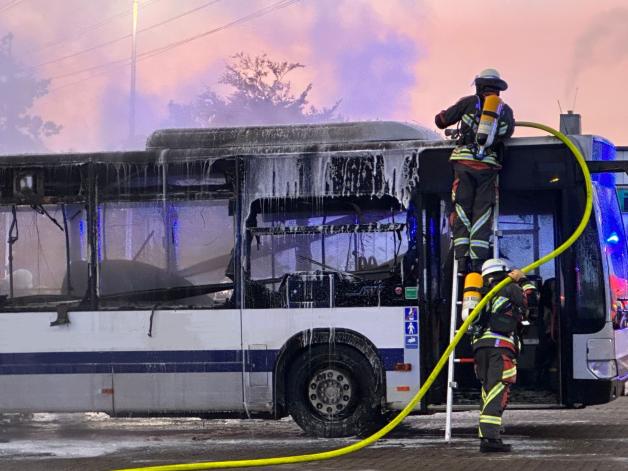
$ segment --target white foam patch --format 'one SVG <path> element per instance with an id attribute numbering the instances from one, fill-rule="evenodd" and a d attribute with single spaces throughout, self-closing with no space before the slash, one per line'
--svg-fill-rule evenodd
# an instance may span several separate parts
<path id="1" fill-rule="evenodd" d="M 353 440 L 328 440 L 296 438 L 292 439 L 219 439 L 211 438 L 194 440 L 189 436 L 184 438 L 172 439 L 139 438 L 135 440 L 131 439 L 119 439 L 108 441 L 99 440 L 94 441 L 71 439 L 60 439 L 48 438 L 40 440 L 16 440 L 0 444 L 0 458 L 23 459 L 78 458 L 93 458 L 118 452 L 158 447 L 162 450 L 166 448 L 187 449 L 206 449 L 208 444 L 211 443 L 212 448 L 229 447 L 249 448 L 253 450 L 262 449 L 266 447 L 274 449 L 292 449 L 296 447 L 311 446 L 315 450 L 344 446 L 354 442 Z"/>
<path id="2" fill-rule="evenodd" d="M 8 443 L 0 444 L 0 457 L 5 457 L 30 459 L 38 457 L 45 458 L 55 457 L 60 458 L 89 458 L 109 454 L 131 445 L 124 442 L 110 442 L 78 440 L 63 440 L 47 439 L 45 440 L 15 440 Z"/>
<path id="3" fill-rule="evenodd" d="M 59 423 L 63 423 L 74 422 L 81 423 L 93 421 L 104 421 L 112 419 L 108 414 L 96 412 L 88 412 L 86 413 L 34 413 L 28 417 L 28 421 L 42 423 L 50 422 Z"/>

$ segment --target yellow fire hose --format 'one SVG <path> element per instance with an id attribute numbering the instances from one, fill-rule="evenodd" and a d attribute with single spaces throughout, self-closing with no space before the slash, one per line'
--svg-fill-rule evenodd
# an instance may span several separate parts
<path id="1" fill-rule="evenodd" d="M 440 358 L 430 375 L 420 389 L 401 412 L 389 423 L 378 431 L 366 438 L 350 445 L 329 451 L 301 455 L 267 458 L 208 462 L 154 466 L 135 468 L 120 469 L 115 471 L 182 471 L 263 466 L 290 464 L 331 459 L 353 453 L 375 442 L 386 435 L 402 422 L 426 394 L 447 362 L 449 356 L 467 331 L 470 325 L 491 298 L 512 280 L 508 276 L 488 292 L 463 323 L 453 339 Z M 579 149 L 563 134 L 547 126 L 531 122 L 517 122 L 516 126 L 528 127 L 543 130 L 559 139 L 570 149 L 581 168 L 584 176 L 586 188 L 586 201 L 584 213 L 578 226 L 571 236 L 562 244 L 553 251 L 520 270 L 527 273 L 561 254 L 575 242 L 584 230 L 588 222 L 592 208 L 592 188 L 591 177 L 584 158 Z"/>

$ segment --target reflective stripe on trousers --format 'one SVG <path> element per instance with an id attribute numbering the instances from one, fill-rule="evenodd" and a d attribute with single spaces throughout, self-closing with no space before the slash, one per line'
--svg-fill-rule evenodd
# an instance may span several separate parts
<path id="1" fill-rule="evenodd" d="M 455 258 L 460 259 L 464 257 L 470 257 L 471 259 L 484 260 L 490 257 L 490 247 L 489 240 L 492 228 L 493 208 L 496 197 L 496 182 L 497 172 L 493 169 L 475 169 L 461 163 L 456 163 L 453 154 L 452 156 L 455 177 L 452 189 L 452 199 L 454 210 L 451 224 L 454 244 Z"/>
<path id="2" fill-rule="evenodd" d="M 491 347 L 478 349 L 475 353 L 475 366 L 476 374 L 482 385 L 482 403 L 480 412 L 478 433 L 481 438 L 499 439 L 501 434 L 502 415 L 508 403 L 511 384 L 516 381 L 516 365 L 511 353 L 504 349 Z"/>

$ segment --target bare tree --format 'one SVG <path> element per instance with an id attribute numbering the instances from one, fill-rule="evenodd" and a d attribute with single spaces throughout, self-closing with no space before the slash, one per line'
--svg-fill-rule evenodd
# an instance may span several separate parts
<path id="1" fill-rule="evenodd" d="M 220 96 L 209 87 L 190 104 L 169 103 L 169 124 L 178 127 L 206 127 L 242 125 L 268 125 L 338 121 L 340 117 L 336 114 L 340 101 L 327 108 L 318 109 L 308 103 L 308 95 L 312 88 L 310 83 L 297 97 L 293 94 L 291 83 L 287 79 L 288 74 L 305 65 L 283 61 L 273 61 L 265 54 L 254 57 L 244 53 L 239 53 L 231 57 L 232 62 L 227 64 L 225 72 L 219 82 L 234 88 L 233 93 L 225 97 Z"/>
<path id="2" fill-rule="evenodd" d="M 36 100 L 44 96 L 48 93 L 49 80 L 41 80 L 37 78 L 14 59 L 12 52 L 12 45 L 13 35 L 9 33 L 0 40 L 0 153 L 37 152 L 46 150 L 41 138 L 59 134 L 61 126 L 51 121 L 46 121 L 41 117 L 30 113 L 30 111 Z"/>

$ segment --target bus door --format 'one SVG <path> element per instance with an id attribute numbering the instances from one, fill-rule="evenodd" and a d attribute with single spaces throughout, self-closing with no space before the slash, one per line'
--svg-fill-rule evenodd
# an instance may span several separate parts
<path id="1" fill-rule="evenodd" d="M 512 158 L 510 166 L 500 176 L 500 256 L 509 259 L 514 267 L 523 267 L 554 249 L 556 240 L 555 235 L 559 213 L 558 194 L 549 184 L 538 186 L 537 166 L 530 164 L 530 158 L 536 156 L 527 148 L 513 148 L 508 151 Z M 451 214 L 450 191 L 452 178 L 451 167 L 447 161 L 450 149 L 429 149 L 421 153 L 419 167 L 424 229 L 424 271 L 427 279 L 423 287 L 430 314 L 428 318 L 433 352 L 442 352 L 448 343 L 451 288 L 453 254 L 451 250 L 449 219 Z M 548 403 L 557 403 L 560 386 L 560 356 L 558 346 L 560 333 L 559 324 L 559 292 L 554 288 L 556 275 L 555 263 L 550 262 L 529 275 L 543 294 L 542 299 L 543 308 L 533 312 L 531 321 L 524 333 L 524 345 L 518 376 L 518 390 L 542 389 L 544 397 L 533 399 Z M 479 388 L 472 366 L 472 350 L 469 336 L 465 336 L 456 349 L 456 357 L 463 360 L 455 368 L 455 378 L 459 388 L 456 393 L 455 402 L 476 401 Z M 436 383 L 432 396 L 434 403 L 444 398 L 446 383 Z M 438 358 L 432 353 L 425 361 L 433 364 Z M 533 172 L 528 179 L 519 178 L 526 172 Z M 524 402 L 529 400 L 521 395 L 517 399 Z M 527 154 L 517 159 L 519 152 Z M 543 369 L 543 375 L 536 372 Z"/>
<path id="2" fill-rule="evenodd" d="M 560 341 L 561 336 L 559 315 L 560 311 L 558 286 L 556 272 L 556 262 L 552 260 L 527 274 L 529 280 L 536 285 L 539 295 L 539 302 L 537 306 L 530 306 L 527 322 L 520 333 L 522 346 L 517 365 L 517 387 L 513 392 L 513 402 L 528 402 L 532 400 L 537 403 L 552 404 L 559 402 L 561 380 L 560 369 L 561 358 Z M 500 256 L 510 261 L 512 266 L 520 268 L 527 265 L 553 250 L 556 245 L 556 207 L 551 206 L 558 201 L 556 195 L 549 194 L 525 206 L 518 206 L 515 198 L 505 196 L 500 212 L 499 220 L 500 238 Z M 527 391 L 525 397 L 518 397 L 522 391 Z M 534 390 L 534 400 L 529 396 Z"/>
<path id="3" fill-rule="evenodd" d="M 556 269 L 553 261 L 529 274 L 529 279 L 536 284 L 541 296 L 539 306 L 530 310 L 529 324 L 522 331 L 523 346 L 518 362 L 517 388 L 513 391 L 513 401 L 518 402 L 528 402 L 530 391 L 537 391 L 534 401 L 550 404 L 557 403 L 560 387 L 560 355 L 559 294 L 556 288 Z M 500 257 L 509 260 L 513 267 L 524 267 L 555 248 L 556 215 L 553 203 L 557 198 L 548 194 L 543 205 L 520 205 L 526 198 L 517 198 L 516 193 L 502 197 L 499 220 L 500 234 Z M 448 324 L 440 320 L 448 316 L 451 285 L 451 254 L 449 250 L 448 205 L 429 195 L 425 200 L 426 247 L 425 268 L 429 281 L 425 286 L 428 300 L 432 299 L 431 305 L 435 315 L 428 317 L 432 343 L 439 339 L 442 348 L 448 344 Z M 471 341 L 470 336 L 465 336 L 456 349 L 456 357 L 462 361 L 455 367 L 455 379 L 460 388 L 456 391 L 456 401 L 463 403 L 468 400 L 474 400 L 479 390 L 473 367 Z"/>

